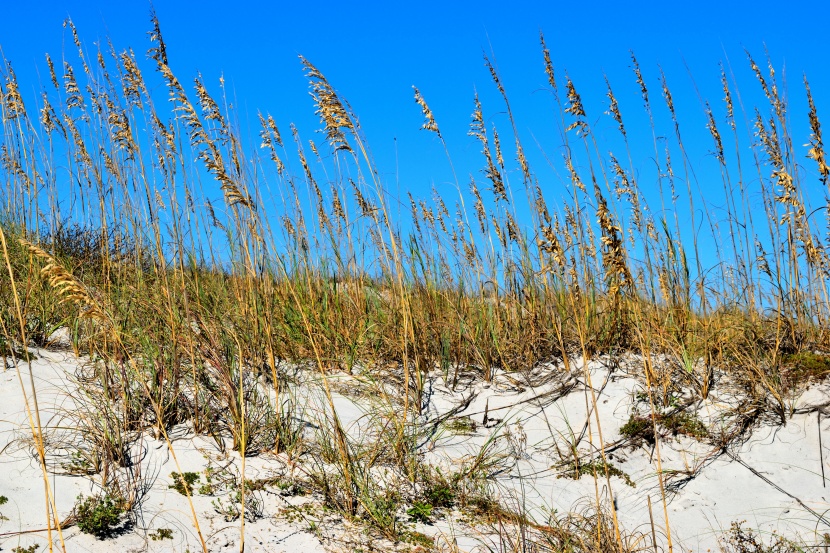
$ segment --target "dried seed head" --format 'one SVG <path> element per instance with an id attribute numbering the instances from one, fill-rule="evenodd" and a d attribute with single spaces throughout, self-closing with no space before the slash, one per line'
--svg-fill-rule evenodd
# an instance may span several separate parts
<path id="1" fill-rule="evenodd" d="M 325 133 L 330 144 L 335 151 L 341 150 L 352 151 L 346 139 L 345 130 L 354 132 L 355 127 L 347 111 L 339 97 L 333 88 L 318 69 L 302 56 L 299 57 L 304 67 L 312 90 L 311 95 L 317 107 L 316 113 L 320 118 L 324 126 Z"/>
<path id="2" fill-rule="evenodd" d="M 648 110 L 650 110 L 649 97 L 647 88 L 641 72 L 639 64 L 633 52 L 634 51 L 630 51 L 630 55 L 633 65 L 633 70 L 635 74 L 637 84 L 640 86 L 641 94 L 645 105 Z"/>
<path id="3" fill-rule="evenodd" d="M 46 262 L 40 273 L 41 277 L 45 280 L 62 296 L 61 303 L 71 302 L 81 306 L 80 318 L 87 318 L 96 320 L 101 323 L 110 324 L 110 319 L 98 302 L 81 282 L 77 279 L 48 253 L 44 250 L 28 241 L 20 239 L 19 243 L 28 250 L 29 254 Z"/>
<path id="4" fill-rule="evenodd" d="M 550 53 L 547 47 L 544 39 L 544 35 L 540 32 L 540 41 L 542 48 L 545 67 L 545 72 L 548 77 L 548 81 L 555 93 L 558 91 L 557 86 L 555 78 L 554 69 L 553 65 L 551 60 Z"/>
<path id="5" fill-rule="evenodd" d="M 30 191 L 30 192 L 34 190 L 34 184 L 28 173 L 26 172 L 16 154 L 10 154 L 9 150 L 6 144 L 2 144 L 0 147 L 0 167 L 2 167 L 5 172 L 18 178 L 23 184 L 26 190 Z"/>
<path id="6" fill-rule="evenodd" d="M 65 128 L 63 126 L 53 107 L 48 100 L 48 97 L 44 92 L 43 97 L 43 106 L 40 111 L 40 121 L 44 129 L 48 134 L 55 130 L 59 130 L 65 139 L 67 137 Z"/>
<path id="7" fill-rule="evenodd" d="M 166 50 L 166 46 L 162 37 L 159 21 L 154 10 L 151 13 L 151 21 L 153 25 L 153 31 L 148 32 L 149 38 L 151 43 L 156 43 L 158 44 L 148 50 L 148 56 L 159 64 L 168 65 L 168 60 Z"/>
<path id="8" fill-rule="evenodd" d="M 124 93 L 124 97 L 127 102 L 133 105 L 141 106 L 141 92 L 145 90 L 143 78 L 132 51 L 124 51 L 120 56 L 121 64 L 123 67 L 122 85 Z"/>
<path id="9" fill-rule="evenodd" d="M 56 74 L 53 61 L 50 56 L 46 53 L 46 59 L 50 75 L 51 81 L 56 90 L 61 88 L 60 87 Z"/>
<path id="10" fill-rule="evenodd" d="M 374 219 L 377 212 L 379 209 L 366 199 L 357 185 L 352 179 L 348 179 L 351 185 L 357 202 L 363 216 L 367 216 Z"/>
<path id="11" fill-rule="evenodd" d="M 519 228 L 516 222 L 511 213 L 507 212 L 506 225 L 508 237 L 511 241 L 518 243 L 519 241 L 520 233 Z"/>
<path id="12" fill-rule="evenodd" d="M 222 140 L 227 140 L 229 136 L 229 130 L 218 105 L 208 92 L 203 82 L 200 73 L 194 80 L 194 86 L 202 113 L 203 118 L 208 121 L 215 121 L 218 126 L 215 130 L 217 130 Z"/>
<path id="13" fill-rule="evenodd" d="M 724 68 L 721 63 L 721 79 L 724 96 L 723 100 L 727 109 L 727 121 L 734 133 L 736 129 L 736 124 L 734 118 L 734 107 L 732 98 Z"/>
<path id="14" fill-rule="evenodd" d="M 417 88 L 413 86 L 416 103 L 421 107 L 425 120 L 424 124 L 422 125 L 422 129 L 434 132 L 441 138 L 441 134 L 432 112 L 421 94 Z"/>
<path id="15" fill-rule="evenodd" d="M 73 69 L 69 63 L 65 61 L 64 64 L 64 84 L 66 95 L 67 93 L 66 104 L 67 108 L 77 107 L 82 109 L 84 106 L 83 98 L 74 75 Z"/>
<path id="16" fill-rule="evenodd" d="M 807 78 L 805 76 L 804 81 L 808 102 L 809 110 L 808 114 L 809 118 L 811 131 L 810 142 L 810 148 L 807 156 L 816 161 L 821 180 L 823 184 L 827 185 L 830 168 L 827 164 L 826 155 L 823 146 L 823 142 L 820 123 Z"/>
<path id="17" fill-rule="evenodd" d="M 268 115 L 267 119 L 263 117 L 261 113 L 257 113 L 261 124 L 260 136 L 262 140 L 261 147 L 269 150 L 271 160 L 274 162 L 277 168 L 278 174 L 282 175 L 284 171 L 284 165 L 277 153 L 275 144 L 282 147 L 282 141 L 278 130 L 272 116 Z"/>
<path id="18" fill-rule="evenodd" d="M 485 210 L 481 195 L 476 185 L 475 180 L 471 178 L 470 189 L 475 198 L 474 207 L 482 234 L 486 234 L 487 219 Z"/>
<path id="19" fill-rule="evenodd" d="M 586 114 L 580 96 L 577 92 L 573 83 L 569 76 L 566 75 L 566 85 L 568 101 L 565 112 L 570 114 L 577 120 L 566 129 L 566 132 L 577 128 L 579 133 L 587 131 L 588 126 L 585 120 Z"/>
<path id="20" fill-rule="evenodd" d="M 624 138 L 628 138 L 626 132 L 617 100 L 614 95 L 607 77 L 605 77 L 605 80 L 607 88 L 607 96 L 610 102 L 609 108 L 609 112 L 617 123 L 620 131 Z"/>
<path id="21" fill-rule="evenodd" d="M 493 136 L 493 143 L 496 155 L 496 161 L 500 167 L 504 170 L 504 161 L 501 148 L 499 136 L 495 125 L 494 123 L 492 128 Z"/>
<path id="22" fill-rule="evenodd" d="M 581 191 L 586 192 L 586 188 L 579 175 L 574 168 L 570 151 L 564 155 L 567 168 L 569 172 L 570 178 L 573 185 Z"/>
<path id="23" fill-rule="evenodd" d="M 3 96 L 3 111 L 4 119 L 9 120 L 13 120 L 20 116 L 25 116 L 26 112 L 22 97 L 20 93 L 16 77 L 10 62 L 6 63 L 6 74 L 4 79 L 5 83 L 5 90 Z"/>
<path id="24" fill-rule="evenodd" d="M 407 192 L 408 197 L 410 202 L 411 214 L 412 220 L 416 230 L 420 235 L 422 231 L 420 224 L 420 219 L 418 213 L 418 207 L 411 193 Z"/>
<path id="25" fill-rule="evenodd" d="M 83 71 L 84 69 L 85 74 L 90 75 L 90 71 L 88 66 L 86 62 L 81 42 L 76 28 L 70 18 L 63 21 L 63 28 L 69 27 L 71 31 L 73 37 L 73 41 L 78 50 L 79 57 L 82 63 Z"/>
<path id="26" fill-rule="evenodd" d="M 497 201 L 501 200 L 508 202 L 508 197 L 502 176 L 498 168 L 494 162 L 484 121 L 483 114 L 480 102 L 476 93 L 474 100 L 475 108 L 472 116 L 471 129 L 468 134 L 478 139 L 482 144 L 483 148 L 482 152 L 485 156 L 487 164 L 484 170 L 484 172 L 493 185 L 492 189 Z M 502 158 L 501 157 L 500 147 L 497 152 L 498 159 Z"/>
<path id="27" fill-rule="evenodd" d="M 707 126 L 714 141 L 716 150 L 715 151 L 715 156 L 724 167 L 726 164 L 724 155 L 724 151 L 720 134 L 717 128 L 713 113 L 708 102 L 706 102 L 705 109 L 708 121 Z"/>
<path id="28" fill-rule="evenodd" d="M 602 233 L 600 239 L 603 249 L 602 262 L 605 273 L 605 277 L 611 295 L 615 296 L 628 287 L 632 282 L 626 260 L 626 256 L 620 228 L 615 221 L 600 190 L 599 186 L 594 182 L 594 191 L 597 203 L 597 219 Z"/>

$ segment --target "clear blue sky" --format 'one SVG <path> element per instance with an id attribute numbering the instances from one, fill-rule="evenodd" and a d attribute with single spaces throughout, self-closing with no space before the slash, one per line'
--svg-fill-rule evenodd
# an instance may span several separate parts
<path id="1" fill-rule="evenodd" d="M 777 68 L 786 64 L 797 143 L 807 143 L 806 111 L 801 82 L 803 72 L 809 76 L 820 114 L 830 123 L 830 42 L 825 37 L 830 8 L 825 2 L 718 1 L 662 2 L 457 1 L 383 2 L 182 1 L 158 0 L 154 3 L 168 48 L 171 68 L 185 84 L 200 70 L 210 87 L 222 74 L 235 92 L 241 119 L 253 122 L 258 109 L 272 113 L 286 135 L 289 122 L 295 122 L 307 140 L 318 126 L 297 55 L 302 54 L 315 64 L 356 110 L 380 168 L 394 191 L 396 156 L 401 189 L 427 194 L 432 183 L 440 186 L 451 179 L 443 153 L 431 134 L 418 130 L 423 120 L 410 88 L 416 84 L 427 99 L 448 142 L 462 183 L 481 169 L 480 145 L 467 135 L 475 90 L 481 94 L 487 119 L 500 125 L 505 138 L 509 130 L 499 98 L 482 61 L 482 52 L 493 53 L 518 119 L 518 126 L 536 171 L 545 177 L 544 155 L 558 157 L 560 143 L 542 64 L 538 35 L 543 30 L 560 76 L 567 71 L 578 87 L 592 121 L 603 119 L 596 132 L 612 134 L 615 126 L 608 116 L 603 74 L 609 76 L 624 114 L 649 149 L 654 149 L 630 66 L 629 49 L 637 54 L 655 103 L 661 103 L 657 77 L 658 62 L 666 72 L 691 145 L 692 162 L 711 163 L 711 147 L 700 103 L 687 66 L 700 93 L 722 110 L 718 63 L 729 59 L 746 98 L 758 93 L 742 49 L 747 47 L 763 66 L 765 43 Z M 48 52 L 59 59 L 62 50 L 74 55 L 71 40 L 60 25 L 70 15 L 87 45 L 109 35 L 118 49 L 132 46 L 141 58 L 148 45 L 150 3 L 137 0 L 43 0 L 5 3 L 0 28 L 0 47 L 14 66 L 24 91 L 31 95 L 47 80 L 43 53 Z"/>

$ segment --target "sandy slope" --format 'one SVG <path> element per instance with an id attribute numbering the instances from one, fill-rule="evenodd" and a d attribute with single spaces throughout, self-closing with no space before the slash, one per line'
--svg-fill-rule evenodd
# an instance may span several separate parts
<path id="1" fill-rule="evenodd" d="M 595 417 L 587 425 L 591 391 L 581 368 L 571 375 L 540 366 L 533 384 L 498 373 L 490 385 L 461 375 L 452 391 L 439 374 L 430 375 L 423 418 L 425 434 L 422 447 L 427 461 L 451 469 L 476 455 L 482 446 L 495 437 L 492 449 L 505 454 L 502 468 L 493 471 L 496 484 L 506 502 L 523 506 L 539 522 L 554 508 L 560 512 L 590 508 L 597 494 L 607 493 L 604 478 L 598 489 L 590 475 L 574 480 L 563 462 L 574 449 L 585 456 L 601 445 Z M 717 536 L 734 521 L 746 520 L 750 527 L 814 541 L 830 530 L 828 490 L 822 483 L 818 415 L 811 407 L 828 403 L 828 387 L 814 387 L 799 397 L 794 407 L 813 412 L 795 415 L 783 426 L 760 422 L 739 442 L 722 449 L 681 435 L 661 441 L 660 459 L 668 484 L 666 511 L 674 543 L 686 551 L 718 550 Z M 635 408 L 642 409 L 641 384 L 618 365 L 611 371 L 599 361 L 588 366 L 610 464 L 632 479 L 631 486 L 618 476 L 611 476 L 611 489 L 623 529 L 650 534 L 652 518 L 660 543 L 666 544 L 666 521 L 657 474 L 658 453 L 649 444 L 623 445 L 619 430 Z M 0 508 L 0 549 L 47 543 L 43 481 L 33 447 L 19 375 L 28 394 L 30 390 L 28 367 L 23 363 L 0 374 L 0 494 L 10 500 Z M 186 498 L 169 487 L 171 473 L 178 470 L 164 442 L 144 435 L 131 451 L 148 492 L 133 525 L 104 542 L 69 527 L 63 535 L 68 551 L 199 551 L 200 547 Z M 245 525 L 246 551 L 309 552 L 356 548 L 351 540 L 369 539 L 337 518 L 296 508 L 316 499 L 267 489 L 257 493 L 264 516 Z M 96 477 L 71 476 L 60 468 L 68 462 L 59 445 L 73 408 L 71 376 L 82 361 L 67 353 L 41 350 L 30 367 L 38 393 L 42 425 L 48 428 L 50 480 L 60 514 L 69 514 L 77 496 L 94 492 Z M 215 500 L 227 501 L 228 491 L 211 496 L 196 493 L 193 504 L 210 551 L 238 551 L 240 520 L 228 522 L 214 507 Z M 219 455 L 213 440 L 188 435 L 184 427 L 174 432 L 174 445 L 181 471 L 202 472 L 208 464 L 238 472 L 239 458 Z M 360 436 L 375 405 L 371 396 L 349 396 L 350 376 L 335 376 L 336 404 L 341 418 L 354 436 Z M 458 513 L 431 526 L 417 525 L 419 532 L 444 535 L 441 542 L 456 541 L 462 550 L 485 550 L 486 534 L 456 521 Z M 714 396 L 690 406 L 711 431 L 728 424 L 733 398 Z M 266 455 L 247 459 L 246 478 L 278 478 L 296 469 L 282 458 Z M 827 465 L 830 421 L 821 419 L 823 459 Z M 438 419 L 455 409 L 453 419 L 464 419 L 468 432 Z M 161 528 L 172 529 L 173 539 L 152 540 Z M 315 402 L 313 390 L 306 390 L 306 400 Z M 654 506 L 649 517 L 648 497 Z"/>
<path id="2" fill-rule="evenodd" d="M 25 413 L 25 402 L 16 370 L 10 369 L 0 374 L 0 474 L 0 494 L 10 499 L 0 510 L 7 519 L 0 526 L 0 550 L 11 550 L 14 546 L 47 545 L 47 531 L 15 534 L 45 528 L 45 506 L 41 471 L 31 446 L 31 434 Z M 102 541 L 71 527 L 63 535 L 68 552 L 102 551 L 201 551 L 186 498 L 169 487 L 172 472 L 178 472 L 164 441 L 145 437 L 133 450 L 141 459 L 140 465 L 151 486 L 133 527 L 127 528 L 122 535 Z M 58 412 L 72 406 L 62 390 L 72 389 L 66 377 L 77 368 L 79 361 L 68 354 L 40 350 L 32 368 L 40 406 L 42 425 L 57 428 L 64 419 Z M 326 551 L 319 539 L 307 531 L 308 524 L 301 521 L 289 522 L 283 518 L 265 517 L 246 525 L 246 551 L 297 552 L 312 553 Z M 213 508 L 214 497 L 195 495 L 194 502 L 203 534 L 211 551 L 238 551 L 239 521 L 227 522 Z M 208 441 L 201 438 L 187 438 L 173 441 L 182 472 L 203 470 L 212 456 L 216 467 L 216 448 Z M 78 494 L 91 495 L 95 487 L 88 478 L 53 474 L 50 478 L 59 512 L 66 515 L 70 512 Z M 278 459 L 248 459 L 247 478 L 263 477 L 283 467 Z M 276 513 L 293 503 L 303 503 L 304 498 L 285 498 L 277 494 L 261 494 L 265 513 Z M 154 540 L 150 537 L 162 527 L 173 530 L 173 539 Z M 20 369 L 28 392 L 28 368 L 22 363 Z M 50 459 L 50 464 L 60 472 L 61 459 Z M 53 531 L 53 541 L 58 543 L 57 535 Z"/>
<path id="3" fill-rule="evenodd" d="M 766 533 L 776 531 L 787 536 L 819 541 L 830 528 L 830 492 L 822 479 L 819 446 L 818 413 L 796 414 L 783 426 L 759 424 L 747 438 L 722 450 L 681 435 L 661 442 L 662 469 L 667 475 L 667 514 L 674 543 L 689 551 L 718 550 L 717 535 L 730 528 L 731 521 L 747 521 L 747 525 Z M 555 441 L 563 451 L 583 429 L 587 416 L 585 379 L 580 372 L 568 394 L 557 400 L 558 394 L 538 400 L 530 400 L 549 391 L 544 387 L 529 388 L 502 375 L 494 386 L 476 384 L 477 398 L 458 415 L 469 413 L 481 424 L 485 406 L 489 406 L 489 416 L 502 419 L 503 429 L 519 437 L 520 459 L 509 473 L 499 477 L 499 482 L 537 513 L 537 520 L 552 508 L 564 511 L 589 505 L 596 492 L 592 478 L 584 476 L 577 481 L 556 477 L 560 457 L 552 452 Z M 610 448 L 609 462 L 631 477 L 636 488 L 626 484 L 622 478 L 611 476 L 612 491 L 623 528 L 651 533 L 648 498 L 652 499 L 655 528 L 665 545 L 666 523 L 657 476 L 657 453 L 645 443 L 639 447 Z M 613 375 L 600 363 L 593 363 L 590 368 L 605 445 L 621 440 L 620 427 L 628 421 L 635 394 L 643 389 L 637 381 L 618 370 Z M 723 423 L 728 399 L 713 395 L 706 401 L 692 406 L 711 431 Z M 435 454 L 448 459 L 483 441 L 483 431 L 472 437 L 439 439 Z M 798 410 L 826 404 L 830 398 L 827 386 L 810 388 L 794 405 Z M 828 439 L 829 420 L 821 419 L 825 468 L 830 476 Z M 437 393 L 439 406 L 455 395 L 442 388 Z M 599 432 L 592 418 L 592 439 L 595 446 L 600 444 Z M 580 451 L 590 451 L 587 436 L 578 447 Z M 561 381 L 547 385 L 552 391 L 562 387 Z M 693 478 L 684 474 L 696 468 Z"/>

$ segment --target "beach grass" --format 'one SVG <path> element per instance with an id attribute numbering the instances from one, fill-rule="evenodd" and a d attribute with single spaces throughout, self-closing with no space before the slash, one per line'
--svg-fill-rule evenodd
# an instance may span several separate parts
<path id="1" fill-rule="evenodd" d="M 780 75 L 747 57 L 749 66 L 766 102 L 756 106 L 736 105 L 737 83 L 722 67 L 723 99 L 703 107 L 721 182 L 714 184 L 727 215 L 716 221 L 701 200 L 692 161 L 685 153 L 683 114 L 676 112 L 665 76 L 652 91 L 632 55 L 632 79 L 640 89 L 651 128 L 628 128 L 609 83 L 606 106 L 585 106 L 571 77 L 555 70 L 543 38 L 538 56 L 559 125 L 566 203 L 555 197 L 531 167 L 498 70 L 488 59 L 487 68 L 503 103 L 488 107 L 475 97 L 469 134 L 481 150 L 481 171 L 430 197 L 394 194 L 383 179 L 350 105 L 310 60 L 301 59 L 325 140 L 307 141 L 293 125 L 284 135 L 272 116 L 260 113 L 257 136 L 243 136 L 223 87 L 214 96 L 200 77 L 181 82 L 170 68 L 159 22 L 153 17 L 149 60 L 109 45 L 86 48 L 68 21 L 77 52 L 67 52 L 61 64 L 47 58 L 49 81 L 41 98 L 25 102 L 10 63 L 2 72 L 2 225 L 4 270 L 0 274 L 0 354 L 29 362 L 31 347 L 48 347 L 55 329 L 68 328 L 73 351 L 91 360 L 79 387 L 77 470 L 93 475 L 107 500 L 106 516 L 137 507 L 142 482 L 125 477 L 130 443 L 144 432 L 163 440 L 176 459 L 172 430 L 184 425 L 242 459 L 235 506 L 243 550 L 247 509 L 256 510 L 256 490 L 246 484 L 245 458 L 270 452 L 305 462 L 309 486 L 323 495 L 325 505 L 395 541 L 412 535 L 399 511 L 424 522 L 455 504 L 492 524 L 492 551 L 644 551 L 653 548 L 649 534 L 638 540 L 619 524 L 612 494 L 621 472 L 609 461 L 588 362 L 599 357 L 638 355 L 637 376 L 643 383 L 643 413 L 631 418 L 630 436 L 654 445 L 662 494 L 654 515 L 670 529 L 659 447 L 671 432 L 703 439 L 711 434 L 701 422 L 677 408 L 676 397 L 703 401 L 720 385 L 738 392 L 746 412 L 764 413 L 783 424 L 794 414 L 793 393 L 830 373 L 828 274 L 830 259 L 822 226 L 830 222 L 824 200 L 806 192 L 829 181 L 820 123 L 807 80 L 798 92 L 808 99 L 809 136 L 794 136 Z M 421 454 L 427 374 L 438 370 L 453 387 L 465 376 L 488 383 L 496 370 L 531 383 L 534 369 L 550 361 L 563 373 L 584 373 L 593 407 L 593 459 L 569 458 L 571 477 L 589 476 L 600 483 L 588 509 L 537 523 L 519 505 L 501 504 L 486 482 L 501 454 L 488 446 L 455 474 L 443 474 L 426 465 Z M 373 403 L 371 439 L 351 435 L 339 418 L 336 374 L 358 375 Z M 50 489 L 36 387 L 22 375 L 20 383 L 31 391 L 30 423 L 43 471 L 47 527 L 59 533 L 63 527 Z M 299 427 L 300 404 L 291 377 L 298 368 L 315 373 L 324 401 L 316 407 L 313 437 Z M 659 185 L 673 192 L 655 197 L 639 179 L 630 141 L 653 140 Z M 586 111 L 614 119 L 621 151 L 607 151 Z M 415 88 L 413 108 L 424 115 L 423 127 L 453 159 L 425 97 Z M 492 125 L 484 110 L 507 110 L 509 125 Z M 189 498 L 196 492 L 178 467 L 176 490 Z M 724 443 L 740 438 L 748 423 L 717 436 Z M 96 508 L 93 499 L 80 499 L 77 516 Z M 379 466 L 395 473 L 385 485 L 376 479 Z M 733 550 L 750 540 L 737 526 Z"/>

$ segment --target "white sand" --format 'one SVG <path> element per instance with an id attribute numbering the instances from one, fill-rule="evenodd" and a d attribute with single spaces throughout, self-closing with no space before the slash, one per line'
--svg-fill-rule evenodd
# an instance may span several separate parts
<path id="1" fill-rule="evenodd" d="M 830 529 L 828 491 L 822 482 L 817 413 L 795 414 L 783 427 L 761 422 L 752 430 L 748 440 L 722 451 L 684 436 L 660 441 L 662 466 L 670 484 L 682 482 L 683 472 L 699 466 L 693 478 L 667 492 L 667 510 L 675 551 L 718 551 L 717 536 L 734 521 L 746 520 L 749 527 L 816 542 Z M 595 502 L 594 478 L 556 478 L 563 473 L 559 452 L 574 446 L 584 455 L 600 445 L 599 432 L 592 417 L 590 430 L 579 440 L 587 419 L 586 386 L 581 368 L 571 376 L 564 375 L 534 388 L 498 373 L 490 385 L 479 381 L 466 386 L 464 377 L 452 392 L 437 373 L 430 376 L 424 426 L 473 396 L 455 417 L 468 415 L 478 425 L 474 433 L 460 434 L 440 424 L 423 446 L 427 462 L 454 467 L 474 456 L 495 432 L 499 438 L 494 445 L 517 459 L 494 478 L 504 498 L 514 497 L 542 524 L 551 508 L 563 512 L 588 508 Z M 10 501 L 0 507 L 0 550 L 10 550 L 17 546 L 47 545 L 43 479 L 31 437 L 18 371 L 29 394 L 28 366 L 23 363 L 0 373 L 0 494 Z M 133 451 L 149 489 L 133 526 L 120 535 L 101 541 L 72 527 L 62 533 L 69 552 L 201 550 L 186 498 L 169 487 L 171 473 L 177 470 L 164 441 L 144 435 Z M 259 493 L 264 517 L 245 525 L 246 551 L 311 552 L 354 549 L 349 540 L 370 539 L 335 516 L 303 513 L 295 507 L 317 501 L 313 496 L 286 496 L 269 489 Z M 55 441 L 66 435 L 67 415 L 74 407 L 66 392 L 75 386 L 68 378 L 82 361 L 65 352 L 37 350 L 38 358 L 31 366 L 39 399 L 41 420 L 50 441 L 49 480 L 62 518 L 70 513 L 78 495 L 95 493 L 95 476 L 72 476 L 59 469 L 68 459 L 60 456 Z M 650 496 L 658 541 L 666 545 L 666 525 L 657 475 L 657 454 L 648 445 L 614 449 L 608 460 L 634 480 L 635 488 L 613 475 L 610 483 L 622 528 L 651 534 L 648 500 Z M 619 369 L 612 374 L 598 361 L 589 365 L 606 446 L 620 439 L 619 429 L 629 418 L 640 384 Z M 227 522 L 214 508 L 216 498 L 196 493 L 193 504 L 210 551 L 238 551 L 240 521 Z M 215 467 L 240 461 L 233 453 L 223 459 L 211 439 L 190 436 L 183 427 L 173 432 L 175 451 L 183 471 L 203 472 L 209 459 Z M 338 375 L 335 384 L 338 413 L 352 436 L 358 436 L 370 426 L 366 415 L 374 409 L 371 396 L 346 397 L 350 377 Z M 440 542 L 456 540 L 462 551 L 484 551 L 483 537 L 450 517 L 430 526 L 416 525 L 419 532 L 444 535 Z M 265 455 L 247 459 L 246 478 L 278 477 L 293 470 L 283 457 Z M 696 406 L 700 417 L 711 430 L 723 423 L 726 409 L 735 399 L 713 395 Z M 796 408 L 828 404 L 828 388 L 816 386 L 798 398 Z M 827 466 L 830 421 L 822 418 L 824 461 Z M 149 537 L 164 527 L 173 531 L 173 539 L 154 540 Z M 537 371 L 539 377 L 562 373 L 544 366 Z M 489 429 L 482 425 L 487 408 Z M 607 493 L 602 479 L 600 493 Z"/>

